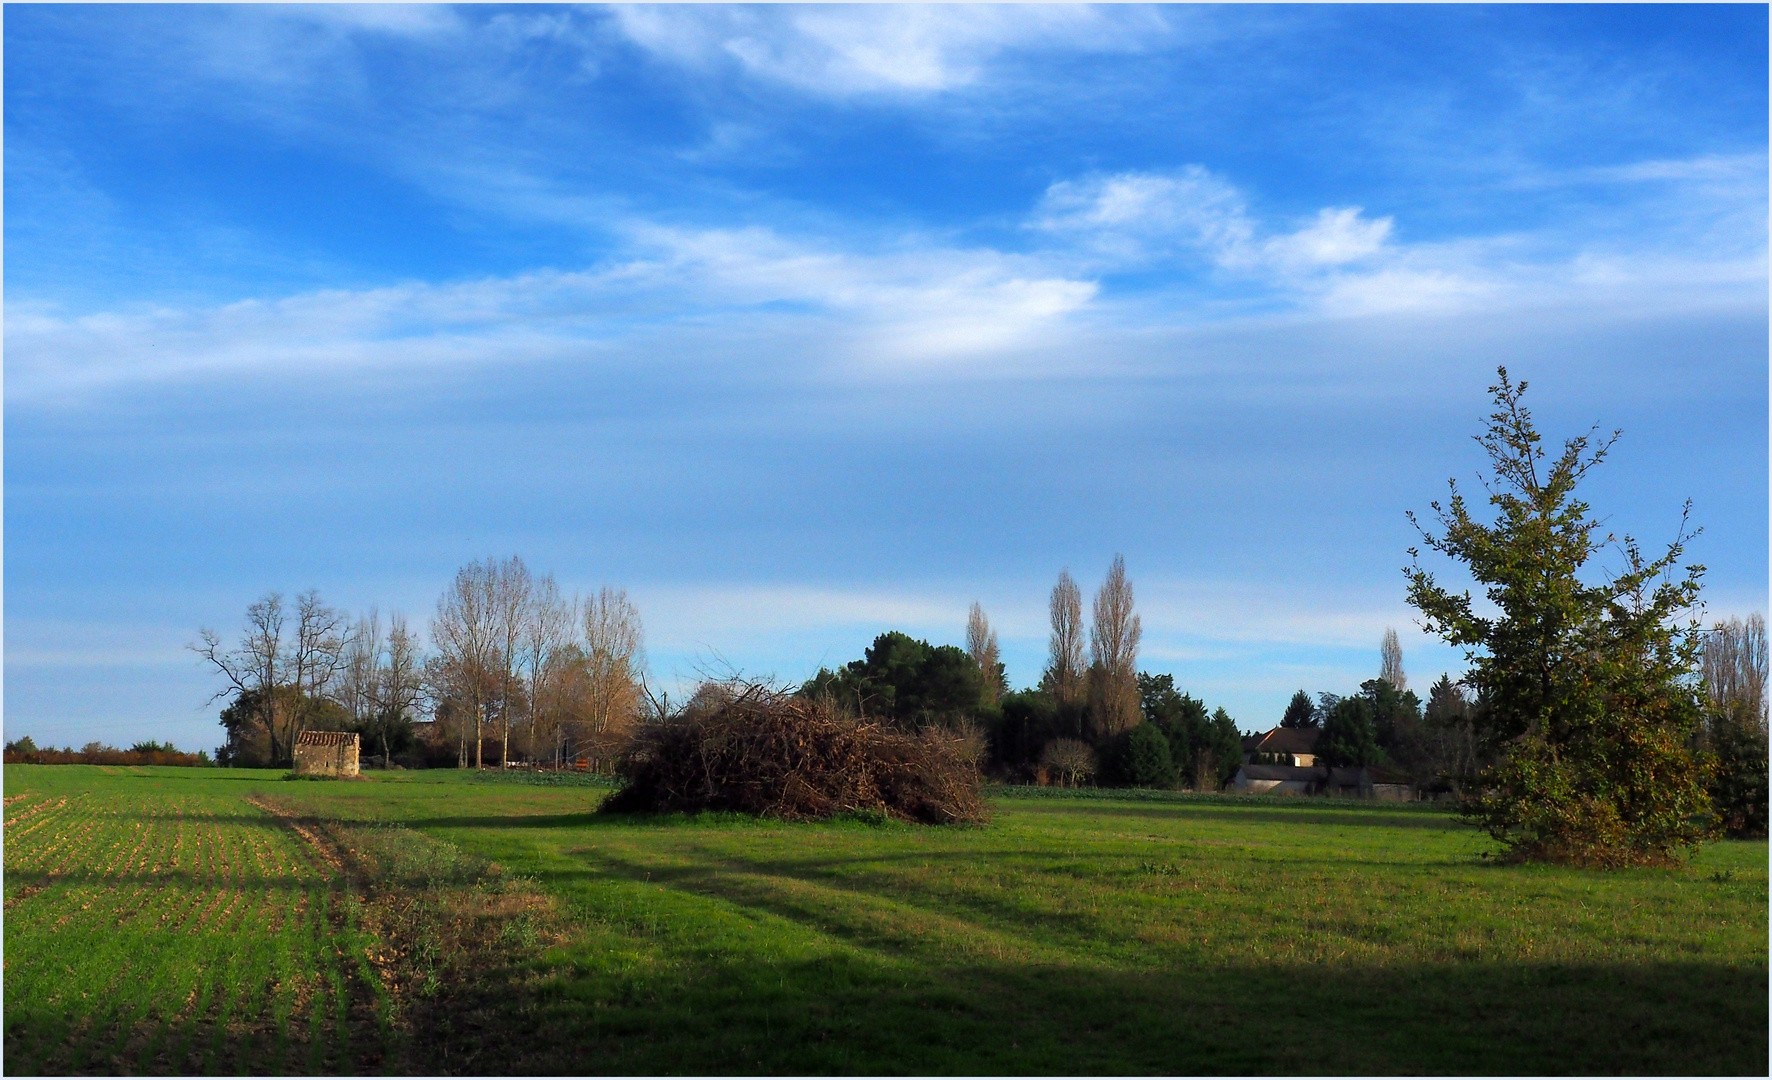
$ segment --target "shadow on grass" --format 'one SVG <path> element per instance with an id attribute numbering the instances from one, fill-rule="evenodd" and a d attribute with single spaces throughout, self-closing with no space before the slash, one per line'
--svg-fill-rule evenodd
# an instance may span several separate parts
<path id="1" fill-rule="evenodd" d="M 1080 967 L 985 964 L 914 966 L 891 958 L 848 953 L 796 963 L 679 960 L 652 970 L 612 964 L 593 947 L 557 950 L 538 968 L 477 1003 L 477 1014 L 441 1047 L 453 1069 L 508 1073 L 1077 1074 L 1295 1073 L 1346 1074 L 1765 1074 L 1767 1063 L 1767 972 L 1764 965 L 1748 969 L 1702 964 L 1543 966 L 1523 964 L 1414 965 L 1385 968 L 1277 966 L 1126 973 Z"/>
<path id="2" fill-rule="evenodd" d="M 1236 822 L 1255 821 L 1288 824 L 1467 831 L 1473 828 L 1450 811 L 1404 811 L 1385 814 L 1366 807 L 1358 807 L 1321 800 L 1295 808 L 1282 805 L 1218 804 L 1195 802 L 1117 804 L 1022 800 L 1011 803 L 1017 812 L 1128 818 L 1144 818 L 1170 821 L 1189 818 L 1205 818 Z"/>

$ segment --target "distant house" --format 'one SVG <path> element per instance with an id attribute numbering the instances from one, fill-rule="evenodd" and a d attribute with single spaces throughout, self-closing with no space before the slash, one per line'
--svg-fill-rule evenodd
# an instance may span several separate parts
<path id="1" fill-rule="evenodd" d="M 1310 767 L 1246 764 L 1240 767 L 1227 789 L 1233 792 L 1249 794 L 1308 795 L 1316 794 L 1326 770 Z"/>
<path id="2" fill-rule="evenodd" d="M 359 774 L 360 736 L 349 732 L 308 730 L 298 734 L 293 751 L 294 772 L 303 775 L 354 776 Z"/>
<path id="3" fill-rule="evenodd" d="M 1316 729 L 1277 728 L 1244 739 L 1245 762 L 1227 787 L 1229 791 L 1248 794 L 1317 795 L 1410 802 L 1418 797 L 1417 790 L 1408 775 L 1379 766 L 1333 767 L 1318 764 L 1314 749 L 1320 732 Z"/>
<path id="4" fill-rule="evenodd" d="M 1244 741 L 1244 759 L 1246 763 L 1269 765 L 1286 765 L 1296 767 L 1309 767 L 1316 764 L 1315 746 L 1321 733 L 1319 729 L 1276 727 L 1264 733 L 1246 737 Z"/>

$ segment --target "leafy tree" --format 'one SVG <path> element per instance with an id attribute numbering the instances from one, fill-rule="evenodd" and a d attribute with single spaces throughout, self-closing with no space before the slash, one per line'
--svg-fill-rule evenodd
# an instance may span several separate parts
<path id="1" fill-rule="evenodd" d="M 1301 689 L 1290 700 L 1279 725 L 1286 728 L 1309 728 L 1317 726 L 1314 703 L 1308 693 Z"/>
<path id="2" fill-rule="evenodd" d="M 1740 714 L 1722 713 L 1712 717 L 1707 743 L 1715 765 L 1710 787 L 1710 794 L 1721 824 L 1731 835 L 1741 837 L 1766 837 L 1768 829 L 1768 748 L 1767 727 L 1764 721 Z"/>
<path id="3" fill-rule="evenodd" d="M 1430 689 L 1423 715 L 1423 728 L 1431 745 L 1432 773 L 1443 789 L 1460 790 L 1470 786 L 1477 773 L 1476 706 L 1465 694 L 1462 684 L 1453 682 L 1444 672 Z"/>
<path id="4" fill-rule="evenodd" d="M 31 737 L 27 735 L 17 740 L 6 742 L 4 746 L 4 751 L 10 753 L 18 753 L 25 754 L 38 752 L 38 748 Z"/>
<path id="5" fill-rule="evenodd" d="M 1170 745 L 1171 760 L 1183 781 L 1194 786 L 1208 786 L 1217 772 L 1211 753 L 1211 718 L 1203 702 L 1176 690 L 1172 675 L 1140 673 L 1136 678 L 1144 720 L 1164 734 Z"/>
<path id="6" fill-rule="evenodd" d="M 1210 762 L 1217 788 L 1223 788 L 1235 775 L 1242 762 L 1242 735 L 1234 720 L 1223 707 L 1218 707 L 1213 712 L 1207 732 L 1204 759 Z"/>
<path id="7" fill-rule="evenodd" d="M 1123 785 L 1146 788 L 1168 788 L 1175 786 L 1176 774 L 1168 739 L 1156 724 L 1142 722 L 1115 740 L 1113 753 L 1114 779 Z"/>
<path id="8" fill-rule="evenodd" d="M 836 672 L 822 670 L 802 687 L 802 693 L 829 695 L 841 706 L 854 710 L 858 715 L 882 717 L 912 728 L 932 723 L 948 724 L 979 716 L 985 693 L 984 681 L 978 665 L 966 652 L 954 646 L 935 646 L 895 630 L 879 635 L 861 659 L 848 664 Z"/>
<path id="9" fill-rule="evenodd" d="M 288 767 L 292 762 L 293 743 L 274 742 L 266 717 L 299 716 L 303 718 L 302 729 L 354 730 L 349 714 L 333 700 L 313 698 L 286 684 L 268 693 L 257 690 L 240 691 L 220 713 L 219 720 L 227 734 L 226 744 L 217 751 L 217 763 L 238 767 Z M 274 704 L 267 703 L 267 697 L 273 697 Z"/>
<path id="10" fill-rule="evenodd" d="M 1491 392 L 1496 409 L 1479 441 L 1493 469 L 1484 482 L 1497 516 L 1492 525 L 1477 521 L 1453 481 L 1448 506 L 1433 503 L 1441 529 L 1435 534 L 1415 522 L 1427 546 L 1465 565 L 1496 611 L 1480 615 L 1469 593 L 1442 588 L 1412 547 L 1408 597 L 1429 630 L 1466 649 L 1469 682 L 1482 702 L 1480 746 L 1496 760 L 1465 799 L 1465 811 L 1514 855 L 1603 866 L 1662 861 L 1711 835 L 1703 768 L 1690 749 L 1699 724 L 1701 695 L 1692 678 L 1699 648 L 1696 623 L 1675 621 L 1697 602 L 1703 567 L 1689 564 L 1674 574 L 1690 534 L 1684 523 L 1662 557 L 1647 559 L 1634 539 L 1608 536 L 1574 489 L 1604 459 L 1619 434 L 1596 440 L 1592 433 L 1567 440 L 1559 457 L 1549 461 L 1522 398 L 1527 384 L 1513 385 L 1503 367 Z M 1623 564 L 1591 585 L 1581 576 L 1598 550 L 1613 543 L 1621 552 Z"/>
<path id="11" fill-rule="evenodd" d="M 1048 691 L 1038 688 L 1003 694 L 999 702 L 999 710 L 993 732 L 993 749 L 999 763 L 1008 767 L 1030 766 L 1038 761 L 1042 750 L 1051 740 L 1071 734 L 1071 728 L 1062 721 L 1060 702 Z"/>
<path id="12" fill-rule="evenodd" d="M 1372 715 L 1377 742 L 1392 761 L 1412 769 L 1423 755 L 1421 740 L 1422 713 L 1418 697 L 1411 691 L 1404 690 L 1387 678 L 1381 677 L 1361 683 L 1361 695 L 1372 704 Z"/>
<path id="13" fill-rule="evenodd" d="M 1321 734 L 1317 743 L 1317 754 L 1324 764 L 1340 767 L 1380 764 L 1387 759 L 1378 743 L 1378 728 L 1375 705 L 1371 697 L 1363 694 L 1337 699 L 1324 719 Z"/>

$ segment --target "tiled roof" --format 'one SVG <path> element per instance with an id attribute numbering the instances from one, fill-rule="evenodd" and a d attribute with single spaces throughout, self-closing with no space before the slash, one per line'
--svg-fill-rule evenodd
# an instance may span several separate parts
<path id="1" fill-rule="evenodd" d="M 1295 728 L 1275 727 L 1262 736 L 1254 749 L 1258 752 L 1296 754 L 1314 753 L 1316 743 L 1321 731 L 1315 728 Z"/>
<path id="2" fill-rule="evenodd" d="M 334 731 L 319 731 L 309 730 L 299 734 L 296 741 L 296 746 L 358 746 L 359 738 L 357 733 Z"/>

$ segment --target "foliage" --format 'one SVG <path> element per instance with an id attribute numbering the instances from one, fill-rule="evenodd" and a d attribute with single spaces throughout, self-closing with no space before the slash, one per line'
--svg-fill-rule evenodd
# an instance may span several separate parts
<path id="1" fill-rule="evenodd" d="M 1160 728 L 1154 724 L 1144 721 L 1115 740 L 1111 758 L 1113 779 L 1120 785 L 1144 788 L 1169 788 L 1175 785 L 1177 778 L 1168 740 Z"/>
<path id="2" fill-rule="evenodd" d="M 1308 728 L 1317 726 L 1314 702 L 1305 690 L 1299 689 L 1289 702 L 1280 722 L 1280 727 L 1291 728 Z"/>
<path id="3" fill-rule="evenodd" d="M 34 743 L 27 737 L 5 746 L 4 759 L 7 764 L 53 765 L 156 766 L 206 767 L 212 764 L 205 752 L 193 754 L 178 751 L 172 744 L 147 741 L 138 743 L 127 751 L 96 741 L 90 742 L 77 751 L 69 747 L 58 751 L 52 747 L 36 748 Z"/>
<path id="4" fill-rule="evenodd" d="M 1214 709 L 1207 731 L 1206 747 L 1201 759 L 1209 763 L 1212 770 L 1213 790 L 1220 790 L 1233 779 L 1241 764 L 1242 734 L 1235 721 L 1221 705 Z"/>
<path id="5" fill-rule="evenodd" d="M 639 729 L 617 769 L 625 784 L 603 807 L 610 813 L 726 811 L 791 820 L 817 820 L 857 811 L 876 811 L 901 820 L 938 824 L 980 821 L 986 816 L 978 794 L 979 774 L 963 739 L 932 727 L 912 734 L 843 715 L 826 698 L 779 694 L 760 686 L 747 686 L 709 706 Z"/>
<path id="6" fill-rule="evenodd" d="M 1428 700 L 1423 710 L 1422 733 L 1427 744 L 1426 753 L 1435 780 L 1430 783 L 1441 790 L 1460 791 L 1472 785 L 1478 772 L 1479 760 L 1477 753 L 1477 706 L 1467 696 L 1461 683 L 1455 682 L 1444 672 L 1430 688 Z"/>
<path id="7" fill-rule="evenodd" d="M 1181 782 L 1201 790 L 1218 790 L 1234 776 L 1242 761 L 1241 733 L 1222 707 L 1209 714 L 1204 702 L 1178 691 L 1171 675 L 1139 673 L 1137 682 L 1144 719 L 1165 735 L 1170 745 L 1171 758 Z"/>
<path id="8" fill-rule="evenodd" d="M 1466 811 L 1514 856 L 1606 865 L 1662 861 L 1710 836 L 1703 769 L 1690 749 L 1700 718 L 1699 695 L 1692 682 L 1698 646 L 1695 624 L 1676 623 L 1697 601 L 1703 567 L 1686 565 L 1683 578 L 1673 576 L 1689 535 L 1684 525 L 1663 556 L 1648 560 L 1631 537 L 1611 538 L 1574 492 L 1581 479 L 1605 458 L 1618 433 L 1595 441 L 1592 433 L 1567 440 L 1561 454 L 1549 463 L 1522 397 L 1527 384 L 1513 385 L 1503 367 L 1491 391 L 1496 407 L 1485 434 L 1477 437 L 1493 468 L 1485 483 L 1497 515 L 1493 525 L 1476 521 L 1454 481 L 1448 506 L 1433 503 L 1441 528 L 1437 535 L 1416 523 L 1427 546 L 1463 564 L 1498 612 L 1480 615 L 1469 593 L 1443 589 L 1412 547 L 1408 597 L 1429 630 L 1466 649 L 1470 683 L 1482 702 L 1481 748 L 1496 759 L 1465 799 Z M 1582 577 L 1596 551 L 1613 542 L 1620 548 L 1624 565 L 1592 585 Z"/>
<path id="9" fill-rule="evenodd" d="M 1731 835 L 1741 837 L 1763 837 L 1767 836 L 1768 788 L 1768 740 L 1765 720 L 1744 710 L 1720 710 L 1712 714 L 1707 724 L 1706 743 L 1713 766 L 1709 790 L 1713 806 L 1723 828 Z"/>
<path id="10" fill-rule="evenodd" d="M 355 730 L 356 726 L 344 708 L 330 699 L 313 697 L 292 686 L 281 686 L 269 691 L 250 689 L 238 692 L 219 715 L 219 722 L 226 732 L 226 744 L 217 751 L 217 764 L 231 767 L 272 768 L 291 766 L 294 736 L 305 730 Z M 284 722 L 289 737 L 274 742 L 265 717 L 290 717 Z M 275 699 L 275 705 L 266 703 L 271 698 Z"/>
<path id="11" fill-rule="evenodd" d="M 1768 758 L 1766 682 L 1768 662 L 1766 621 L 1756 613 L 1745 620 L 1733 619 L 1715 624 L 1704 636 L 1701 656 L 1708 711 L 1703 743 L 1713 765 L 1709 790 L 1718 819 L 1731 836 L 1764 837 L 1767 833 L 1768 789 L 1767 776 Z"/>
<path id="12" fill-rule="evenodd" d="M 1000 698 L 996 724 L 992 734 L 992 748 L 995 761 L 1006 773 L 1024 770 L 1039 761 L 1041 751 L 1052 739 L 1076 735 L 1077 727 L 1065 721 L 1063 708 L 1055 696 L 1043 688 L 1007 692 Z"/>
<path id="13" fill-rule="evenodd" d="M 1323 721 L 1321 734 L 1316 745 L 1316 751 L 1321 763 L 1333 767 L 1365 766 L 1385 763 L 1388 759 L 1379 745 L 1376 710 L 1370 697 L 1363 694 L 1338 699 Z"/>
<path id="14" fill-rule="evenodd" d="M 834 672 L 824 668 L 800 689 L 804 696 L 826 698 L 859 717 L 882 718 L 912 730 L 930 723 L 952 725 L 966 718 L 976 718 L 985 710 L 990 694 L 977 662 L 956 646 L 935 646 L 895 630 L 879 635 L 861 658 Z"/>

